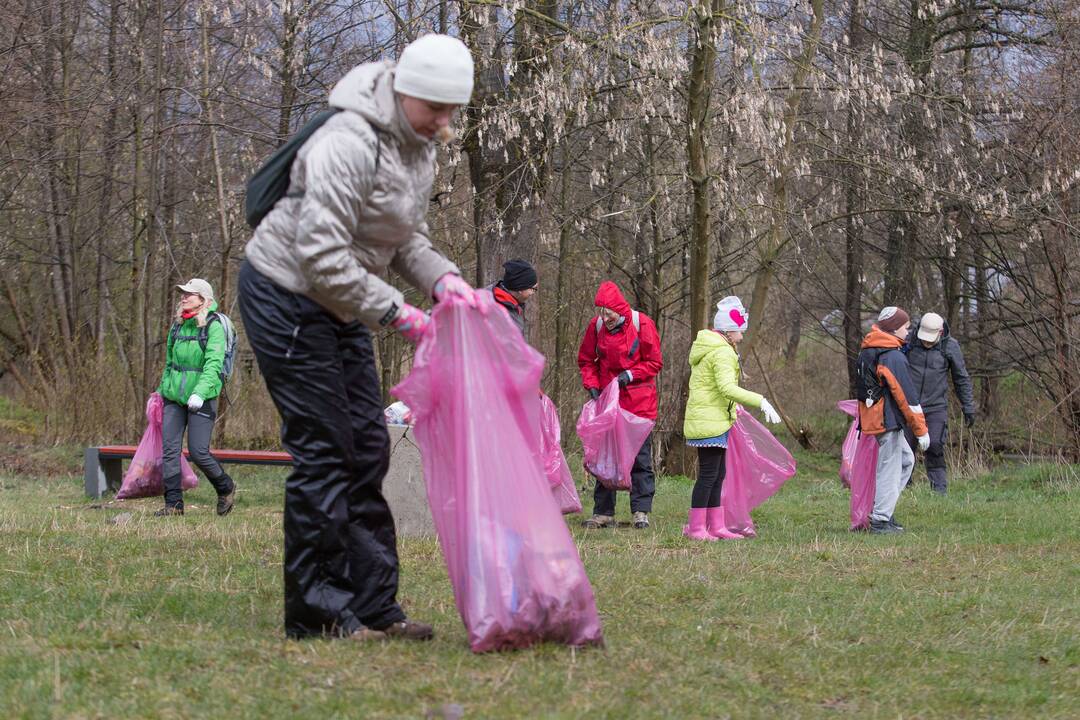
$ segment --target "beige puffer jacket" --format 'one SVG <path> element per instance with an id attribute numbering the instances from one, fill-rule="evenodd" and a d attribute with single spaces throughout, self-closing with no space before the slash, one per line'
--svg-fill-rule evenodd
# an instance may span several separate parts
<path id="1" fill-rule="evenodd" d="M 434 177 L 435 145 L 416 134 L 403 116 L 392 89 L 394 63 L 380 62 L 357 66 L 336 85 L 328 98 L 330 106 L 345 110 L 333 116 L 300 148 L 291 170 L 289 191 L 262 221 L 244 250 L 249 261 L 258 271 L 283 288 L 310 297 L 345 322 L 358 319 L 371 328 L 388 324 L 404 302 L 402 293 L 377 276 L 389 266 L 430 298 L 434 283 L 444 274 L 460 270 L 431 246 L 425 217 Z"/>

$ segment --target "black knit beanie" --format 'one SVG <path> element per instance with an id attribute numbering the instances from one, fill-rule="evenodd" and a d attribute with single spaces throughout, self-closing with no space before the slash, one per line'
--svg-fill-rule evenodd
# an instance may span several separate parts
<path id="1" fill-rule="evenodd" d="M 524 260 L 515 259 L 507 261 L 503 264 L 504 270 L 504 275 L 502 279 L 502 283 L 508 290 L 515 291 L 519 291 L 531 288 L 537 284 L 538 278 L 536 271 L 530 263 Z"/>

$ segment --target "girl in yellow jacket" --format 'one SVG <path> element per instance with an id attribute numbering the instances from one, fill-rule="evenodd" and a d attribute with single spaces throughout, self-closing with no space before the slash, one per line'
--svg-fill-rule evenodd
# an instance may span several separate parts
<path id="1" fill-rule="evenodd" d="M 684 432 L 688 445 L 698 450 L 698 478 L 693 489 L 688 521 L 683 530 L 684 536 L 696 540 L 710 541 L 742 537 L 726 530 L 720 499 L 724 475 L 728 432 L 735 421 L 737 404 L 761 409 L 767 422 L 776 423 L 781 420 L 773 407 L 763 396 L 740 387 L 740 363 L 736 348 L 748 326 L 748 314 L 738 297 L 728 296 L 719 302 L 712 329 L 700 330 L 690 350 L 691 375 L 689 383 L 689 396 L 685 413 Z"/>

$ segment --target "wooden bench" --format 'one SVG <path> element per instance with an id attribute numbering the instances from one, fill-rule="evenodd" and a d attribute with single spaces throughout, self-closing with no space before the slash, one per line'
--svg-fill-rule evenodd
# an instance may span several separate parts
<path id="1" fill-rule="evenodd" d="M 119 490 L 123 478 L 122 467 L 123 460 L 133 458 L 137 446 L 127 445 L 87 447 L 84 452 L 84 486 L 86 495 L 93 498 L 100 498 L 105 491 L 115 492 Z M 286 452 L 231 450 L 214 449 L 210 451 L 219 463 L 290 466 L 293 458 Z M 183 449 L 184 456 L 189 456 L 188 449 Z"/>

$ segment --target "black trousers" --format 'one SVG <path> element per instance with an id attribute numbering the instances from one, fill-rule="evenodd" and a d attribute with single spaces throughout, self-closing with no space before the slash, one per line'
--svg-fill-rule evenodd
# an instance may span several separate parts
<path id="1" fill-rule="evenodd" d="M 924 415 L 930 438 L 930 444 L 924 455 L 925 468 L 931 488 L 936 492 L 943 493 L 947 492 L 947 476 L 945 454 L 945 448 L 948 430 L 947 421 L 948 416 L 947 407 L 924 409 Z M 917 451 L 917 441 L 910 429 L 905 427 L 905 435 L 913 451 Z"/>
<path id="2" fill-rule="evenodd" d="M 698 477 L 692 492 L 691 508 L 711 508 L 720 506 L 722 486 L 726 471 L 726 448 L 718 447 L 698 447 L 697 451 L 698 455 Z"/>
<path id="3" fill-rule="evenodd" d="M 655 492 L 655 479 L 652 463 L 652 434 L 650 433 L 639 450 L 631 471 L 631 488 L 630 492 L 631 512 L 651 512 L 653 499 Z M 608 489 L 597 481 L 594 491 L 594 515 L 602 515 L 613 516 L 615 512 L 617 491 Z"/>
<path id="4" fill-rule="evenodd" d="M 279 287 L 245 262 L 239 276 L 239 299 L 245 330 L 270 394 L 282 419 L 281 441 L 295 460 L 286 482 L 284 516 L 284 557 L 285 631 L 291 638 L 323 634 L 346 635 L 364 625 L 378 629 L 406 617 L 396 600 L 399 568 L 394 521 L 381 489 L 389 464 L 389 438 L 385 424 L 370 332 L 358 322 L 342 323 L 312 300 Z"/>

